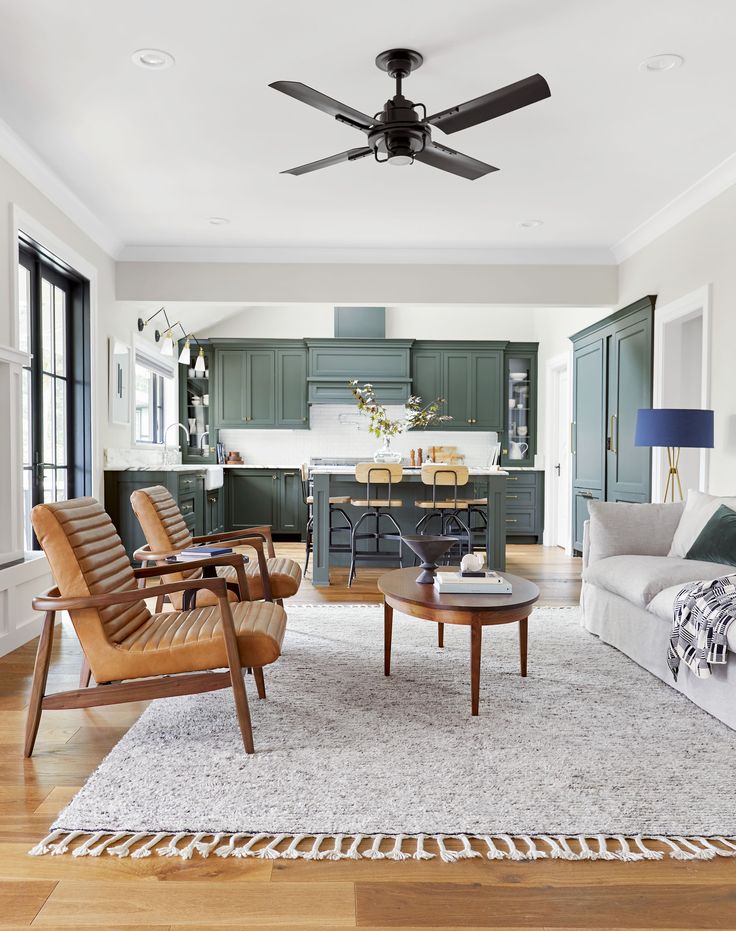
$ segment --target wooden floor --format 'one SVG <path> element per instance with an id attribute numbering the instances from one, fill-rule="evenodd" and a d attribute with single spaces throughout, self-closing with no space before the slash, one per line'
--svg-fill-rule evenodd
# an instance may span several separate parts
<path id="1" fill-rule="evenodd" d="M 21 756 L 21 736 L 36 644 L 28 644 L 0 661 L 0 927 L 93 928 L 209 929 L 222 927 L 246 929 L 389 929 L 600 929 L 605 928 L 736 929 L 736 861 L 721 858 L 708 862 L 653 861 L 640 863 L 540 861 L 522 862 L 472 860 L 447 865 L 439 861 L 290 861 L 150 858 L 141 860 L 111 858 L 27 857 L 25 852 L 44 835 L 53 818 L 142 711 L 143 705 L 47 713 L 42 721 L 35 756 L 27 762 Z M 538 581 L 544 605 L 573 604 L 579 594 L 579 563 L 557 550 L 511 546 L 508 570 Z M 343 600 L 378 601 L 374 580 L 380 571 L 363 570 L 350 593 L 344 586 L 345 572 L 336 572 L 331 589 L 316 591 L 305 581 L 299 601 Z M 48 688 L 76 687 L 81 654 L 68 629 L 56 641 Z M 301 558 L 301 546 L 286 544 L 279 551 Z"/>

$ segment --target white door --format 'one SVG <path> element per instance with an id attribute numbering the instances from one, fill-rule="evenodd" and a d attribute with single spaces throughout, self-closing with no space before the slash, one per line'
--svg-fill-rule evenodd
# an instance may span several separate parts
<path id="1" fill-rule="evenodd" d="M 567 549 L 570 540 L 569 457 L 569 400 L 568 367 L 564 366 L 553 370 L 552 375 L 554 424 L 553 425 L 553 442 L 551 452 L 552 523 L 551 541 L 553 545 Z"/>

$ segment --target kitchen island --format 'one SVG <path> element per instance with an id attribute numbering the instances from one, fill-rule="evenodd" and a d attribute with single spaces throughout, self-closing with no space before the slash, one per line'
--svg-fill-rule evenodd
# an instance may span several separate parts
<path id="1" fill-rule="evenodd" d="M 329 566 L 348 565 L 349 553 L 329 553 L 329 497 L 349 495 L 353 499 L 365 498 L 365 485 L 356 481 L 354 466 L 318 466 L 312 468 L 314 511 L 312 581 L 316 587 L 329 586 Z M 506 502 L 507 472 L 471 467 L 469 483 L 457 492 L 460 498 L 487 498 L 487 523 L 485 547 L 489 568 L 505 570 Z M 431 499 L 431 488 L 421 483 L 421 469 L 404 468 L 402 482 L 393 487 L 392 497 L 402 499 L 405 506 L 390 511 L 403 531 L 412 534 L 417 523 L 426 512 L 415 507 L 414 500 Z M 346 510 L 356 519 L 365 509 L 346 506 Z M 386 486 L 376 486 L 378 496 L 386 496 Z M 387 558 L 386 567 L 397 567 L 397 561 Z M 443 485 L 443 497 L 451 497 L 451 490 Z M 384 541 L 384 546 L 391 547 L 390 553 L 397 547 Z M 406 549 L 405 558 L 410 559 L 412 554 Z"/>

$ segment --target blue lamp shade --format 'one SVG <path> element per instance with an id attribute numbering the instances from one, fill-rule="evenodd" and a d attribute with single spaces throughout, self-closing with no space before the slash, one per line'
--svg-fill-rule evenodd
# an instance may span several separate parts
<path id="1" fill-rule="evenodd" d="M 714 415 L 712 410 L 690 409 L 638 409 L 635 437 L 635 445 L 646 447 L 673 447 L 714 448 Z"/>

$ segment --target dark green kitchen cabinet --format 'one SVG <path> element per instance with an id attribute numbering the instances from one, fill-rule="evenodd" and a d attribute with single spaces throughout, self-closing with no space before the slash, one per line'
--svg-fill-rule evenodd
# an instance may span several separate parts
<path id="1" fill-rule="evenodd" d="M 104 471 L 104 506 L 119 534 L 127 554 L 131 559 L 135 551 L 147 542 L 130 503 L 131 494 L 136 490 L 158 485 L 167 488 L 177 502 L 188 529 L 192 536 L 204 534 L 205 530 L 206 513 L 204 485 L 204 471 L 173 471 L 168 469 L 152 470 L 129 469 Z"/>
<path id="2" fill-rule="evenodd" d="M 307 348 L 276 349 L 276 385 L 277 427 L 296 429 L 308 426 L 309 410 L 307 400 Z"/>
<path id="3" fill-rule="evenodd" d="M 213 489 L 205 492 L 204 503 L 204 531 L 206 535 L 221 533 L 225 532 L 225 525 L 224 502 L 225 491 L 224 486 L 217 489 Z"/>
<path id="4" fill-rule="evenodd" d="M 299 470 L 245 469 L 227 469 L 227 529 L 240 530 L 262 525 L 270 525 L 275 533 L 302 535 L 306 524 L 306 508 L 303 502 Z"/>
<path id="5" fill-rule="evenodd" d="M 410 351 L 413 341 L 400 339 L 307 339 L 308 357 L 308 400 L 310 404 L 354 404 L 354 399 L 348 382 L 353 379 L 361 383 L 372 383 L 379 403 L 389 404 L 406 402 L 411 392 L 411 370 Z"/>
<path id="6" fill-rule="evenodd" d="M 501 461 L 503 465 L 529 468 L 533 466 L 537 447 L 537 382 L 538 378 L 537 365 L 538 343 L 510 343 L 504 354 L 505 373 L 504 378 L 505 389 L 504 402 L 506 422 L 502 440 Z"/>
<path id="7" fill-rule="evenodd" d="M 307 401 L 307 350 L 302 340 L 262 341 L 213 340 L 216 375 L 215 417 L 216 427 L 251 429 L 306 429 L 309 424 Z"/>
<path id="8" fill-rule="evenodd" d="M 443 396 L 443 358 L 441 349 L 414 349 L 411 354 L 412 387 L 411 393 L 421 398 L 426 404 L 434 400 Z"/>
<path id="9" fill-rule="evenodd" d="M 301 479 L 301 474 L 299 470 L 282 470 L 278 483 L 278 507 L 277 524 L 279 532 L 297 534 L 302 534 L 306 521 L 304 509 Z"/>
<path id="10" fill-rule="evenodd" d="M 649 501 L 651 496 L 651 454 L 649 448 L 635 447 L 634 439 L 637 411 L 652 405 L 653 316 L 656 297 L 648 296 L 573 335 L 572 506 L 573 550 L 582 551 L 584 523 L 588 515 L 588 502 L 593 500 L 641 503 Z"/>
<path id="11" fill-rule="evenodd" d="M 274 349 L 246 350 L 245 425 L 251 427 L 266 427 L 275 425 L 276 413 L 276 383 L 275 379 L 276 371 L 276 353 Z"/>
<path id="12" fill-rule="evenodd" d="M 215 352 L 216 384 L 217 388 L 215 402 L 217 427 L 246 427 L 246 396 L 247 374 L 246 368 L 247 360 L 246 351 L 239 349 L 218 349 Z"/>
<path id="13" fill-rule="evenodd" d="M 412 393 L 429 402 L 440 396 L 446 401 L 443 411 L 453 419 L 442 426 L 442 430 L 504 430 L 503 408 L 504 350 L 505 343 L 473 342 L 464 341 L 441 342 L 416 342 L 412 350 Z"/>

